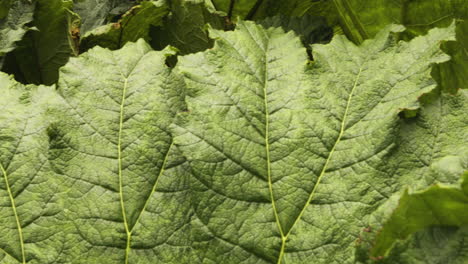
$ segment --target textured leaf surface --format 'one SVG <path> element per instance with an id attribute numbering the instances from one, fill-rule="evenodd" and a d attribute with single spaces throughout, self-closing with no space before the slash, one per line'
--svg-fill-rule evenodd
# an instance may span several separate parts
<path id="1" fill-rule="evenodd" d="M 390 253 L 390 256 L 381 261 L 376 262 L 378 263 L 387 264 L 397 263 L 406 264 L 441 264 L 445 263 L 462 264 L 466 263 L 468 258 L 468 247 L 467 243 L 468 235 L 468 228 L 465 226 L 460 228 L 452 227 L 432 227 L 416 233 L 407 240 L 403 241 L 399 240 Z"/>
<path id="2" fill-rule="evenodd" d="M 17 1 L 3 1 L 0 6 L 0 57 L 3 57 L 6 53 L 12 51 L 16 46 L 16 42 L 22 39 L 22 38 L 29 28 L 25 25 L 33 20 L 33 15 L 34 5 L 30 2 L 26 0 L 19 0 Z"/>
<path id="3" fill-rule="evenodd" d="M 444 48 L 452 56 L 453 60 L 437 67 L 435 76 L 437 77 L 444 89 L 454 91 L 460 88 L 464 89 L 468 87 L 467 79 L 468 73 L 468 51 L 467 53 L 468 40 L 466 36 L 468 35 L 468 4 L 463 0 L 448 1 L 444 0 L 424 1 L 425 0 L 407 1 L 377 0 L 334 0 L 341 19 L 343 28 L 349 37 L 358 44 L 368 38 L 372 38 L 377 32 L 390 23 L 396 23 L 405 25 L 409 30 L 400 37 L 407 39 L 426 33 L 431 28 L 439 26 L 446 26 L 451 23 L 453 19 L 460 19 L 457 28 L 457 41 L 453 43 L 447 43 Z"/>
<path id="4" fill-rule="evenodd" d="M 13 80 L 13 78 L 2 73 L 0 77 L 0 89 L 2 93 L 0 100 L 0 226 L 1 233 L 0 244 L 0 263 L 4 264 L 27 263 L 49 263 L 60 254 L 62 242 L 64 237 L 57 216 L 61 211 L 61 205 L 58 198 L 61 191 L 56 187 L 60 184 L 51 172 L 48 160 L 48 145 L 47 126 L 50 120 L 47 114 L 47 108 L 57 101 L 53 87 L 25 87 Z M 38 257 L 35 252 L 48 252 Z"/>
<path id="5" fill-rule="evenodd" d="M 389 163 L 391 167 L 387 171 L 398 175 L 390 175 L 399 180 L 401 187 L 411 183 L 411 187 L 419 189 L 425 188 L 435 183 L 442 183 L 451 184 L 456 182 L 463 171 L 468 169 L 468 150 L 466 147 L 468 143 L 468 128 L 466 125 L 468 121 L 468 93 L 464 90 L 460 90 L 457 94 L 453 95 L 439 92 L 426 98 L 426 102 L 416 118 L 406 119 L 402 122 L 400 137 L 400 146 L 397 152 L 393 156 Z"/>
<path id="6" fill-rule="evenodd" d="M 464 190 L 457 188 L 435 185 L 424 191 L 410 194 L 406 190 L 399 201 L 399 205 L 382 228 L 375 240 L 375 244 L 370 253 L 374 256 L 381 256 L 386 255 L 394 242 L 398 239 L 403 239 L 415 232 L 431 226 L 459 226 L 468 225 L 468 189 Z M 468 174 L 465 173 L 464 182 L 468 181 Z"/>
<path id="7" fill-rule="evenodd" d="M 403 28 L 394 26 L 382 31 L 375 40 L 365 42 L 358 48 L 341 36 L 335 37 L 329 45 L 313 45 L 315 65 L 307 67 L 307 55 L 299 40 L 292 32 L 284 34 L 282 30 L 273 28 L 265 29 L 252 23 L 242 21 L 234 32 L 213 31 L 211 35 L 217 38 L 214 49 L 180 58 L 178 68 L 186 77 L 191 96 L 188 100 L 189 112 L 180 122 L 176 141 L 190 161 L 193 175 L 191 184 L 194 194 L 192 200 L 195 216 L 192 224 L 195 253 L 199 262 L 216 263 L 352 263 L 353 242 L 364 225 L 366 217 L 393 191 L 378 171 L 386 163 L 383 159 L 393 147 L 398 125 L 398 113 L 403 109 L 418 107 L 417 98 L 436 87 L 430 76 L 431 65 L 448 60 L 439 47 L 440 41 L 453 39 L 454 28 L 433 30 L 426 36 L 417 38 L 408 43 L 396 41 L 391 31 L 401 32 Z"/>
<path id="8" fill-rule="evenodd" d="M 188 224 L 188 183 L 185 162 L 172 142 L 172 136 L 168 129 L 176 113 L 185 109 L 183 100 L 184 90 L 182 79 L 174 75 L 164 64 L 166 56 L 174 53 L 169 50 L 155 52 L 141 39 L 136 43 L 131 43 L 116 52 L 98 47 L 69 62 L 61 71 L 58 92 L 62 97 L 64 105 L 59 111 L 57 121 L 49 130 L 51 137 L 50 153 L 54 170 L 68 185 L 67 196 L 64 202 L 67 206 L 65 215 L 71 229 L 66 239 L 74 246 L 66 249 L 60 259 L 61 263 L 151 263 L 155 261 L 162 263 L 189 263 Z"/>
<path id="9" fill-rule="evenodd" d="M 37 0 L 33 25 L 38 29 L 33 31 L 29 31 L 18 44 L 18 48 L 6 58 L 4 70 L 9 73 L 15 74 L 15 78 L 23 83 L 44 84 L 50 85 L 56 82 L 58 78 L 58 69 L 68 61 L 69 57 L 76 53 L 76 44 L 73 39 L 71 33 L 71 29 L 77 26 L 78 21 L 76 15 L 71 12 L 72 2 L 59 0 Z"/>
<path id="10" fill-rule="evenodd" d="M 366 263 L 380 262 L 387 263 L 418 263 L 422 259 L 428 258 L 427 263 L 440 263 L 449 259 L 455 263 L 462 263 L 468 259 L 468 254 L 462 249 L 468 247 L 464 239 L 468 236 L 464 228 L 454 231 L 454 227 L 466 227 L 468 219 L 468 188 L 466 188 L 468 177 L 466 172 L 462 177 L 462 187 L 438 184 L 417 192 L 404 190 L 400 197 L 394 196 L 371 217 L 372 221 L 358 242 L 362 254 L 360 260 Z M 435 251 L 429 255 L 439 256 L 431 259 L 420 253 L 426 251 L 428 246 Z M 415 233 L 425 229 L 427 230 L 414 236 L 411 243 L 400 242 Z M 442 246 L 438 249 L 433 246 L 441 243 L 437 241 L 444 240 L 445 244 L 453 246 L 451 250 Z M 428 229 L 430 227 L 452 227 L 452 230 L 446 229 Z M 439 255 L 446 256 L 444 261 Z M 403 247 L 397 244 L 405 244 Z M 452 253 L 446 255 L 446 251 Z M 420 251 L 419 255 L 414 253 Z"/>
<path id="11" fill-rule="evenodd" d="M 413 190 L 421 190 L 427 188 L 432 188 L 435 193 L 445 193 L 445 191 L 434 191 L 445 188 L 429 187 L 435 183 L 453 184 L 458 181 L 460 175 L 468 169 L 468 155 L 466 147 L 468 143 L 466 137 L 468 131 L 466 126 L 467 96 L 466 90 L 461 90 L 458 94 L 453 95 L 438 91 L 424 98 L 424 106 L 416 117 L 402 120 L 398 149 L 394 151 L 384 171 L 389 179 L 397 180 L 397 189 L 409 187 Z M 364 246 L 357 251 L 362 254 L 361 259 L 366 263 L 385 255 L 384 259 L 377 263 L 447 263 L 463 263 L 468 259 L 468 255 L 463 248 L 468 248 L 466 229 L 455 230 L 435 228 L 426 229 L 417 233 L 406 241 L 398 241 L 388 256 L 388 248 L 372 253 L 373 258 L 369 258 L 371 248 L 377 235 L 381 233 L 382 226 L 391 216 L 395 209 L 402 210 L 398 206 L 402 207 L 411 205 L 411 210 L 408 214 L 417 212 L 417 206 L 408 203 L 399 205 L 398 200 L 400 196 L 396 196 L 382 206 L 370 219 L 368 226 L 357 241 Z M 444 208 L 443 204 L 432 204 L 431 209 L 433 214 L 439 210 L 445 210 L 445 214 L 449 215 L 450 209 Z M 406 226 L 412 220 L 409 218 L 398 228 L 403 232 L 414 226 Z M 431 226 L 449 225 L 446 218 L 440 216 L 441 223 L 432 223 Z M 436 198 L 442 201 L 452 196 L 445 196 Z M 425 216 L 424 220 L 431 220 L 431 216 Z M 429 205 L 434 196 L 427 199 Z M 404 235 L 405 239 L 409 234 Z"/>
<path id="12" fill-rule="evenodd" d="M 163 0 L 157 1 L 146 1 L 134 7 L 123 15 L 122 19 L 115 23 L 108 24 L 97 28 L 84 35 L 81 41 L 81 51 L 85 51 L 97 45 L 114 50 L 122 47 L 128 42 L 134 42 L 141 38 L 142 38 L 149 42 L 150 38 L 149 31 L 151 26 L 156 26 L 162 24 L 163 18 L 169 12 L 167 3 Z"/>

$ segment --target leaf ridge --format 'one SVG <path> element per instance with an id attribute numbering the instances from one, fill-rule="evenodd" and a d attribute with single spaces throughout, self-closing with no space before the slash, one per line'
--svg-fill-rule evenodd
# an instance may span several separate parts
<path id="1" fill-rule="evenodd" d="M 126 231 L 127 238 L 125 254 L 125 264 L 129 263 L 128 262 L 128 258 L 130 250 L 130 243 L 131 235 L 125 210 L 124 200 L 123 193 L 123 186 L 122 163 L 122 137 L 124 117 L 124 111 L 125 99 L 128 83 L 128 78 L 124 77 L 124 87 L 122 93 L 122 98 L 120 106 L 120 117 L 119 121 L 118 142 L 117 146 L 118 150 L 118 168 L 119 186 L 119 190 L 120 202 L 125 231 Z"/>
<path id="2" fill-rule="evenodd" d="M 269 190 L 271 201 L 276 223 L 278 227 L 282 240 L 284 245 L 284 232 L 280 222 L 273 191 L 271 171 L 270 149 L 269 134 L 269 112 L 268 108 L 267 89 L 267 82 L 268 78 L 267 77 L 268 73 L 267 68 L 268 66 L 266 57 L 267 51 L 267 47 L 264 52 L 265 56 L 264 61 L 265 70 L 264 68 L 264 76 L 263 85 L 265 114 L 265 149 L 266 153 L 267 171 L 267 175 Z M 253 39 L 253 37 L 250 31 L 247 26 L 247 30 L 251 36 Z M 257 44 L 260 49 L 260 46 L 257 42 Z"/>

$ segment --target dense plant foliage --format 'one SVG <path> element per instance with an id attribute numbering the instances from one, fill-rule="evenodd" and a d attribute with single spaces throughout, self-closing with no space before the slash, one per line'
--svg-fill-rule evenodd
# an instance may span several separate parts
<path id="1" fill-rule="evenodd" d="M 468 263 L 468 96 L 467 89 L 468 73 L 468 4 L 463 0 L 290 0 L 286 1 L 268 0 L 7 0 L 0 2 L 0 200 L 0 264 L 105 263 L 141 264 L 158 263 L 275 263 L 279 264 L 342 263 L 451 263 Z"/>

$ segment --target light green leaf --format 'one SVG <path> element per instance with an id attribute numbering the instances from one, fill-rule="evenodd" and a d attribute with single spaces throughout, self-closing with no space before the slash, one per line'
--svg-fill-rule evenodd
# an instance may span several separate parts
<path id="1" fill-rule="evenodd" d="M 185 110 L 183 80 L 175 75 L 165 64 L 166 56 L 173 54 L 173 50 L 153 51 L 142 39 L 135 43 L 130 43 L 116 52 L 97 47 L 74 59 L 61 69 L 58 92 L 63 99 L 63 106 L 55 111 L 57 121 L 49 128 L 50 140 L 50 159 L 54 170 L 65 183 L 66 197 L 63 203 L 67 205 L 65 212 L 65 220 L 71 227 L 66 237 L 71 246 L 64 249 L 57 262 L 66 263 L 182 263 L 189 263 L 190 256 L 189 231 L 189 186 L 186 162 L 174 145 L 169 127 L 176 113 Z"/>
<path id="2" fill-rule="evenodd" d="M 436 87 L 430 76 L 431 65 L 449 60 L 439 47 L 440 41 L 453 40 L 455 28 L 431 30 L 427 36 L 415 38 L 410 42 L 396 42 L 393 32 L 402 32 L 402 26 L 391 26 L 379 33 L 375 40 L 366 41 L 359 48 L 340 35 L 326 45 L 313 45 L 315 63 L 309 68 L 306 50 L 295 35 L 276 28 L 265 29 L 250 22 L 240 22 L 234 32 L 211 31 L 216 40 L 214 49 L 180 58 L 177 69 L 185 75 L 190 96 L 187 100 L 190 113 L 183 115 L 176 129 L 178 136 L 175 142 L 189 159 L 193 175 L 191 183 L 194 214 L 192 223 L 195 254 L 199 263 L 353 263 L 353 242 L 365 224 L 367 218 L 394 190 L 379 170 L 385 166 L 385 159 L 392 150 L 398 131 L 398 113 L 404 109 L 418 108 L 418 97 Z"/>
<path id="3" fill-rule="evenodd" d="M 465 0 L 456 0 L 452 1 L 440 0 L 429 1 L 421 0 L 410 1 L 376 0 L 333 0 L 340 15 L 341 23 L 348 37 L 357 43 L 361 43 L 364 39 L 371 38 L 380 30 L 390 23 L 404 24 L 408 29 L 404 34 L 400 34 L 402 39 L 410 39 L 416 36 L 424 34 L 430 29 L 436 27 L 447 26 L 455 19 L 459 20 L 457 24 L 457 41 L 445 44 L 444 49 L 452 56 L 453 60 L 437 67 L 434 74 L 443 89 L 454 92 L 458 89 L 463 89 L 468 88 L 468 51 L 467 53 L 468 40 L 466 36 L 468 35 L 468 6 Z"/>
<path id="4" fill-rule="evenodd" d="M 0 230 L 1 234 L 0 243 L 0 263 L 4 264 L 29 263 L 49 263 L 60 254 L 63 237 L 61 226 L 56 217 L 62 210 L 59 200 L 60 193 L 58 188 L 59 182 L 50 171 L 48 159 L 48 142 L 47 127 L 50 121 L 47 111 L 48 107 L 57 102 L 57 98 L 53 87 L 33 86 L 26 87 L 18 83 L 10 76 L 0 72 L 0 90 L 2 94 L 0 98 Z M 38 251 L 48 252 L 40 257 L 34 253 Z"/>
<path id="5" fill-rule="evenodd" d="M 9 73 L 14 74 L 16 79 L 24 83 L 45 84 L 49 85 L 55 83 L 58 78 L 58 69 L 66 63 L 70 56 L 77 53 L 77 44 L 71 33 L 72 29 L 78 27 L 79 21 L 75 14 L 71 12 L 72 2 L 59 0 L 37 0 L 33 24 L 38 30 L 30 31 L 24 36 L 23 40 L 17 43 L 18 48 L 7 56 L 5 61 L 4 70 Z"/>
<path id="6" fill-rule="evenodd" d="M 145 39 L 147 42 L 151 39 L 149 32 L 151 26 L 162 25 L 163 17 L 167 15 L 169 11 L 168 6 L 165 0 L 160 0 L 158 1 L 145 1 L 129 10 L 128 12 L 123 15 L 122 19 L 115 23 L 108 24 L 97 28 L 84 35 L 80 43 L 81 53 L 97 45 L 114 50 L 123 47 L 128 42 L 134 42 L 141 38 Z"/>

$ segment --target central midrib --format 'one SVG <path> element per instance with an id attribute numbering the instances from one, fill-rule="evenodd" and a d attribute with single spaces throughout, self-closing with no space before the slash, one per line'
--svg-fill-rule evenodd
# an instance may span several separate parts
<path id="1" fill-rule="evenodd" d="M 357 75 L 352 88 L 348 97 L 346 106 L 342 121 L 340 127 L 340 132 L 335 142 L 335 143 L 330 151 L 319 176 L 311 192 L 307 201 L 298 216 L 293 223 L 285 236 L 282 231 L 282 244 L 277 264 L 281 264 L 285 249 L 285 245 L 287 240 L 293 229 L 302 217 L 306 209 L 311 202 L 318 187 L 323 177 L 326 173 L 330 160 L 331 160 L 337 146 L 341 140 L 344 133 L 347 119 L 350 105 L 362 71 L 362 66 Z"/>
<path id="2" fill-rule="evenodd" d="M 265 65 L 264 71 L 265 71 L 264 75 L 263 84 L 264 100 L 265 122 L 265 149 L 266 153 L 267 173 L 268 184 L 270 196 L 271 201 L 275 219 L 277 225 L 279 230 L 282 242 L 281 243 L 281 248 L 278 263 L 281 263 L 282 256 L 284 252 L 284 248 L 286 243 L 287 236 L 285 236 L 282 228 L 279 216 L 273 191 L 273 187 L 271 171 L 270 146 L 269 139 L 269 125 L 270 127 L 269 120 L 270 117 L 269 112 L 267 91 L 268 77 L 267 51 L 268 47 L 266 47 L 265 50 L 264 67 Z"/>
<path id="3" fill-rule="evenodd" d="M 119 188 L 120 202 L 125 231 L 127 236 L 125 255 L 125 264 L 128 264 L 128 258 L 130 250 L 130 246 L 131 232 L 128 223 L 125 209 L 123 193 L 123 187 L 122 164 L 122 136 L 124 116 L 124 108 L 125 102 L 128 83 L 128 79 L 126 77 L 124 80 L 124 85 L 120 107 L 119 129 L 118 134 L 118 146 L 117 144 L 118 152 L 118 168 Z"/>
<path id="4" fill-rule="evenodd" d="M 128 264 L 129 256 L 131 249 L 131 239 L 132 233 L 135 227 L 139 221 L 143 213 L 146 209 L 149 203 L 149 200 L 156 190 L 157 184 L 162 174 L 164 173 L 170 152 L 173 146 L 174 142 L 172 140 L 165 154 L 164 159 L 159 172 L 152 189 L 149 195 L 137 217 L 132 227 L 129 225 L 126 214 L 123 193 L 123 185 L 122 162 L 122 137 L 124 118 L 124 109 L 126 97 L 128 86 L 128 79 L 124 77 L 124 87 L 122 93 L 122 97 L 120 107 L 119 127 L 118 136 L 118 167 L 119 189 L 120 202 L 125 231 L 127 236 L 126 246 L 125 253 L 125 264 Z"/>

